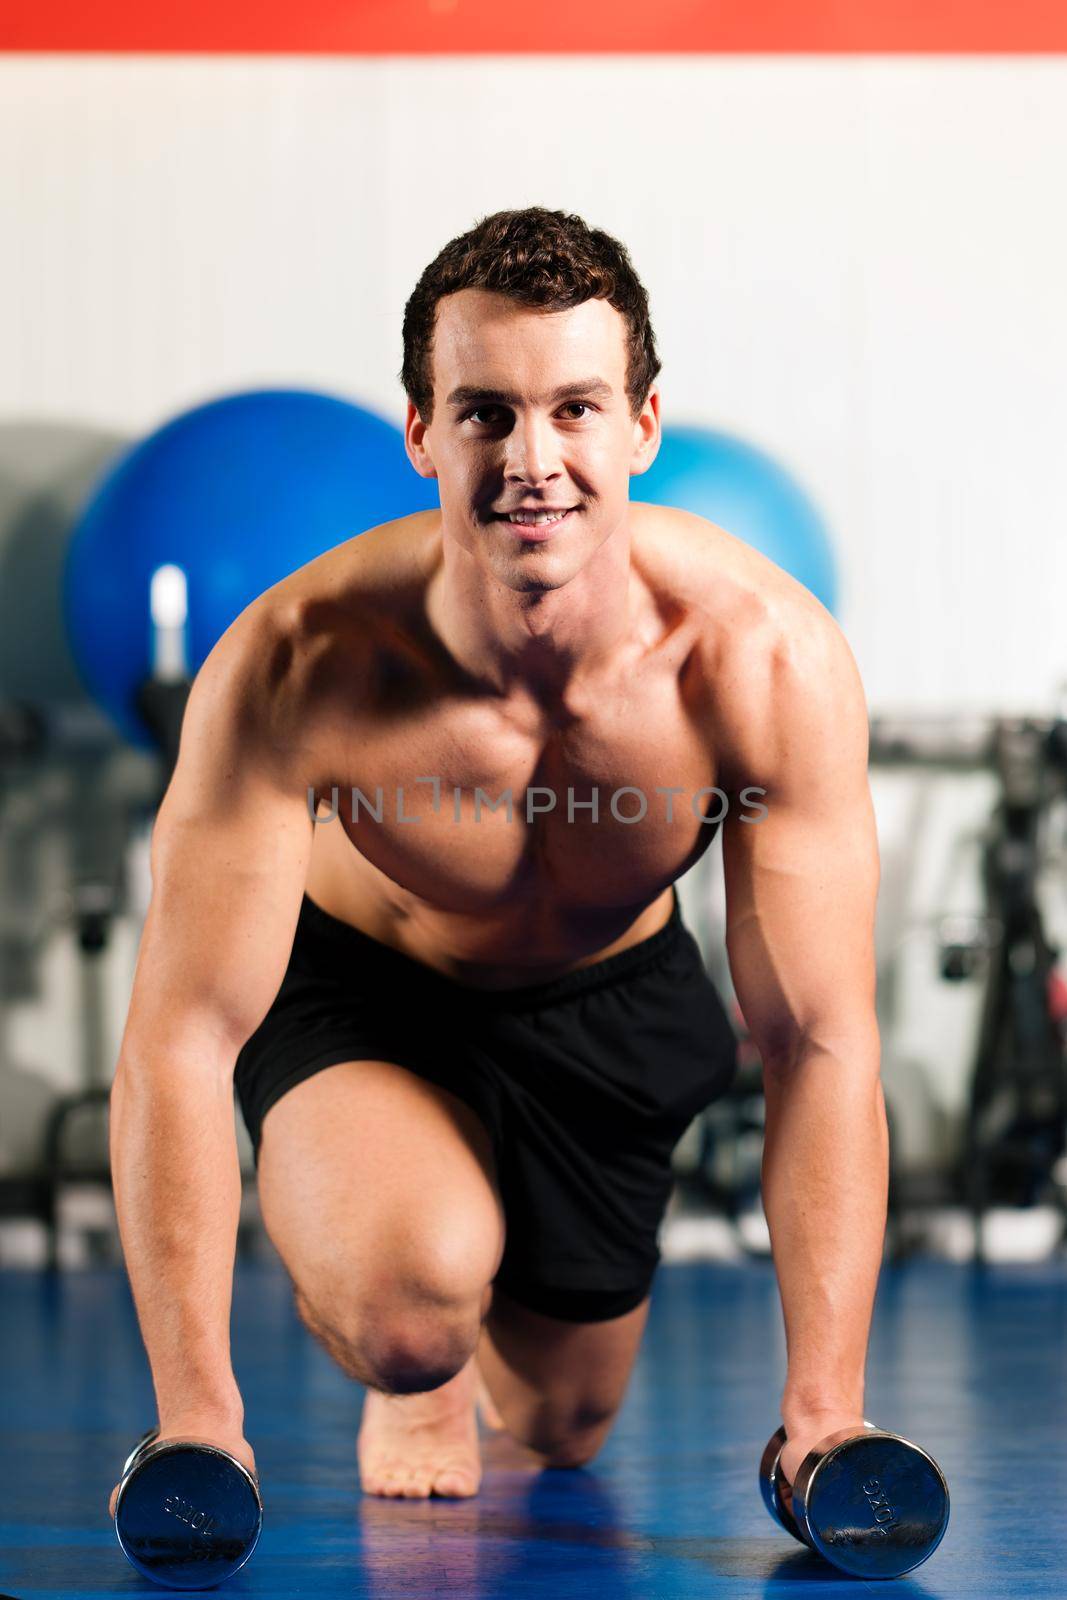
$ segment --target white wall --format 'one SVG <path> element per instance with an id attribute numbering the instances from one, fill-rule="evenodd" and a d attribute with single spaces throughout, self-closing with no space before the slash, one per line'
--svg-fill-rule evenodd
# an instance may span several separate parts
<path id="1" fill-rule="evenodd" d="M 1067 581 L 1067 482 L 1058 459 L 1067 430 L 1066 278 L 1067 62 L 1055 59 L 586 58 L 321 59 L 14 57 L 0 59 L 0 420 L 55 417 L 138 434 L 186 405 L 231 388 L 279 382 L 343 391 L 399 419 L 400 316 L 419 270 L 447 239 L 490 209 L 533 203 L 572 209 L 623 237 L 650 289 L 662 349 L 667 417 L 735 429 L 780 455 L 822 503 L 839 542 L 844 588 L 842 614 L 875 706 L 1041 707 L 1067 666 L 1062 622 Z"/>

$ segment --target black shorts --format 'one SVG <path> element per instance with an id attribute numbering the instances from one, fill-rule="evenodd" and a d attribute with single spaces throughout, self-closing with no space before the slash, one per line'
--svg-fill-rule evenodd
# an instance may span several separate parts
<path id="1" fill-rule="evenodd" d="M 506 1245 L 495 1284 L 518 1303 L 549 1316 L 583 1322 L 620 1316 L 646 1298 L 659 1258 L 658 1231 L 672 1188 L 671 1152 L 695 1114 L 728 1089 L 735 1070 L 735 1035 L 675 896 L 672 918 L 661 930 L 634 946 L 548 982 L 490 991 L 463 985 L 338 920 L 304 896 L 287 973 L 267 1016 L 239 1053 L 235 1077 L 241 1108 L 258 1160 L 261 1120 L 280 1095 L 330 1064 L 368 1059 L 397 1063 L 458 1096 L 479 1114 L 492 1139 L 506 1222 Z"/>

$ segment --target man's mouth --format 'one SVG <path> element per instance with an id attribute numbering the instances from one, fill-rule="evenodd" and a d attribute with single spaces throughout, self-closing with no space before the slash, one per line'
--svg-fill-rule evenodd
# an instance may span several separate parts
<path id="1" fill-rule="evenodd" d="M 544 538 L 567 521 L 577 508 L 564 508 L 541 511 L 525 510 L 496 514 L 495 520 L 503 522 L 514 529 L 519 537 L 532 538 Z"/>

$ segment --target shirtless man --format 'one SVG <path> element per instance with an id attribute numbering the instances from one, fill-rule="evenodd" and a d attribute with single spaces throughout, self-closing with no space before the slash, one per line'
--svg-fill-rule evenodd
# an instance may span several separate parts
<path id="1" fill-rule="evenodd" d="M 572 216 L 535 209 L 488 217 L 428 266 L 405 312 L 406 446 L 415 471 L 438 480 L 442 509 L 401 518 L 339 545 L 268 590 L 234 622 L 198 673 L 187 708 L 178 763 L 152 835 L 153 889 L 112 1099 L 112 1163 L 123 1246 L 156 1389 L 161 1436 L 211 1440 L 253 1465 L 228 1340 L 240 1179 L 233 1121 L 234 1079 L 256 1149 L 260 1209 L 307 1325 L 346 1372 L 367 1386 L 357 1453 L 364 1492 L 397 1496 L 473 1496 L 480 1481 L 476 1399 L 545 1466 L 584 1464 L 599 1450 L 622 1400 L 645 1324 L 674 1141 L 732 1076 L 732 1035 L 671 887 L 707 846 L 721 812 L 732 980 L 766 1068 L 764 1196 L 787 1331 L 785 1476 L 829 1432 L 862 1426 L 865 1355 L 885 1225 L 887 1140 L 874 1005 L 873 919 L 877 872 L 863 689 L 841 631 L 808 591 L 749 547 L 695 515 L 629 502 L 629 480 L 652 464 L 660 437 L 659 370 L 644 291 L 621 245 Z"/>

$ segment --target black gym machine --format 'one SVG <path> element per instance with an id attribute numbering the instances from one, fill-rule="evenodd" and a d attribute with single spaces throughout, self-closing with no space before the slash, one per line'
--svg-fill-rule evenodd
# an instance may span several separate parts
<path id="1" fill-rule="evenodd" d="M 876 718 L 871 727 L 871 760 L 882 766 L 903 763 L 963 771 L 988 770 L 996 777 L 996 799 L 981 840 L 982 914 L 971 918 L 945 917 L 939 928 L 940 975 L 948 983 L 976 978 L 984 984 L 979 1028 L 958 1159 L 948 1174 L 944 1200 L 965 1206 L 973 1219 L 976 1260 L 985 1260 L 985 1220 L 990 1207 L 1050 1205 L 1060 1213 L 1059 1249 L 1067 1242 L 1067 1190 L 1061 1164 L 1067 1142 L 1067 1046 L 1059 1006 L 1058 949 L 1048 934 L 1040 891 L 1056 804 L 1067 800 L 1067 722 L 1060 718 L 999 717 L 975 726 L 930 719 L 923 725 Z M 890 1201 L 897 1212 L 910 1202 L 906 1185 L 898 1180 Z"/>

